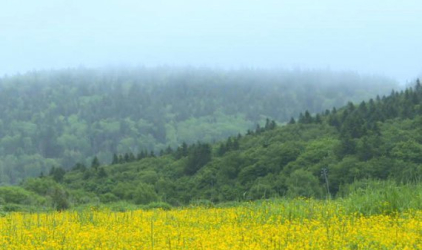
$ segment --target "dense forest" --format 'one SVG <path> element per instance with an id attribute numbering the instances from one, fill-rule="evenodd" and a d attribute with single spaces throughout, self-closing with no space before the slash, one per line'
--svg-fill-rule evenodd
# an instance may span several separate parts
<path id="1" fill-rule="evenodd" d="M 78 163 L 90 165 L 95 155 L 102 164 L 112 163 L 114 154 L 131 154 L 139 159 L 146 155 L 160 154 L 160 151 L 169 151 L 169 147 L 175 149 L 183 144 L 192 145 L 198 141 L 210 143 L 254 129 L 257 124 L 264 126 L 266 117 L 283 124 L 306 109 L 313 114 L 335 106 L 341 106 L 350 101 L 360 101 L 376 95 L 387 94 L 397 86 L 395 82 L 384 78 L 347 73 L 335 73 L 327 71 L 273 70 L 246 69 L 242 70 L 219 70 L 195 68 L 179 69 L 163 67 L 159 68 L 112 69 L 96 70 L 83 68 L 54 71 L 42 71 L 0 78 L 0 184 L 17 184 L 29 176 L 37 176 L 41 173 L 47 174 L 52 166 L 69 170 Z"/>
<path id="2" fill-rule="evenodd" d="M 213 144 L 202 142 L 191 144 L 184 144 L 174 149 L 170 147 L 157 155 L 144 152 L 135 156 L 130 152 L 123 154 L 114 154 L 112 165 L 102 165 L 95 156 L 90 165 L 76 164 L 71 170 L 67 171 L 61 167 L 54 167 L 45 175 L 35 178 L 29 178 L 18 187 L 0 187 L 0 196 L 3 202 L 8 204 L 11 210 L 17 206 L 28 205 L 51 207 L 62 210 L 71 206 L 95 202 L 110 203 L 120 201 L 136 204 L 150 204 L 154 202 L 162 202 L 176 206 L 199 201 L 216 202 L 251 200 L 275 197 L 313 197 L 318 198 L 341 197 L 347 194 L 351 186 L 359 186 L 362 181 L 370 179 L 395 181 L 399 183 L 412 183 L 420 180 L 422 176 L 422 87 L 419 79 L 414 86 L 402 91 L 392 91 L 389 96 L 378 97 L 354 104 L 350 101 L 345 107 L 329 109 L 315 114 L 306 111 L 300 114 L 297 119 L 291 118 L 288 124 L 282 126 L 271 120 L 267 119 L 264 125 Z"/>

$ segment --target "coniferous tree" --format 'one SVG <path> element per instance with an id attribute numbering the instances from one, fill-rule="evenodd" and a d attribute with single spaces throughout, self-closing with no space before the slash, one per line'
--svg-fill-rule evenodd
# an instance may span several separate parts
<path id="1" fill-rule="evenodd" d="M 321 116 L 318 114 L 316 114 L 315 119 L 315 123 L 320 124 L 322 123 Z"/>
<path id="2" fill-rule="evenodd" d="M 129 154 L 129 162 L 134 162 L 136 159 L 135 155 L 131 152 Z"/>
<path id="3" fill-rule="evenodd" d="M 166 149 L 165 153 L 168 154 L 172 154 L 173 152 L 173 150 L 169 145 Z"/>
<path id="4" fill-rule="evenodd" d="M 130 158 L 128 153 L 125 153 L 124 156 L 124 161 L 125 163 L 130 162 Z"/>
<path id="5" fill-rule="evenodd" d="M 97 175 L 99 179 L 100 178 L 104 178 L 108 176 L 108 175 L 105 170 L 104 167 L 100 167 Z"/>
<path id="6" fill-rule="evenodd" d="M 226 152 L 226 150 L 227 152 L 226 147 L 224 143 L 221 143 L 218 150 L 218 156 L 223 156 Z"/>
<path id="7" fill-rule="evenodd" d="M 186 142 L 183 142 L 182 144 L 181 153 L 182 157 L 184 157 L 188 156 L 188 146 Z"/>
<path id="8" fill-rule="evenodd" d="M 238 139 L 235 139 L 233 143 L 233 150 L 238 150 L 240 148 L 239 141 Z"/>
<path id="9" fill-rule="evenodd" d="M 347 111 L 348 109 L 349 113 L 351 113 L 355 110 L 355 106 L 352 102 L 348 102 L 347 107 Z"/>
<path id="10" fill-rule="evenodd" d="M 296 124 L 296 122 L 294 118 L 292 116 L 288 124 L 292 124 L 290 125 L 295 124 Z"/>
<path id="11" fill-rule="evenodd" d="M 98 156 L 95 156 L 92 161 L 91 165 L 91 169 L 92 168 L 96 171 L 97 171 L 100 165 L 100 163 L 97 157 Z"/>
<path id="12" fill-rule="evenodd" d="M 190 153 L 188 157 L 188 161 L 185 168 L 185 174 L 189 175 L 193 175 L 194 174 L 201 168 L 207 164 L 211 159 L 211 147 L 209 144 L 205 143 L 206 144 L 199 144 L 195 147 L 193 149 Z"/>
<path id="13" fill-rule="evenodd" d="M 118 157 L 118 162 L 119 164 L 123 164 L 125 162 L 124 157 L 120 154 Z"/>
<path id="14" fill-rule="evenodd" d="M 303 114 L 304 113 L 301 113 L 299 114 L 298 123 L 303 124 L 305 123 L 305 118 Z"/>
<path id="15" fill-rule="evenodd" d="M 338 118 L 338 116 L 332 113 L 329 117 L 328 120 L 329 125 L 333 126 L 337 128 L 337 130 L 340 130 L 341 124 Z"/>
<path id="16" fill-rule="evenodd" d="M 151 150 L 149 156 L 150 157 L 155 157 L 155 154 L 153 150 Z"/>
<path id="17" fill-rule="evenodd" d="M 269 118 L 266 118 L 266 120 L 264 128 L 265 130 L 269 130 L 270 128 L 270 122 Z"/>
<path id="18" fill-rule="evenodd" d="M 313 119 L 308 110 L 306 110 L 305 113 L 303 120 L 303 123 L 308 124 L 312 123 L 313 121 Z"/>
<path id="19" fill-rule="evenodd" d="M 270 124 L 270 128 L 271 130 L 276 128 L 277 126 L 277 124 L 276 123 L 273 119 Z"/>
<path id="20" fill-rule="evenodd" d="M 367 106 L 365 102 L 366 101 L 362 101 L 358 108 L 359 113 L 365 117 L 366 116 L 368 111 Z"/>
<path id="21" fill-rule="evenodd" d="M 118 164 L 119 162 L 119 161 L 118 157 L 116 153 L 113 154 L 112 165 Z"/>
<path id="22" fill-rule="evenodd" d="M 256 134 L 260 134 L 262 130 L 259 124 L 257 124 L 256 127 L 255 132 Z"/>
<path id="23" fill-rule="evenodd" d="M 225 147 L 227 151 L 229 151 L 233 149 L 233 142 L 231 137 L 230 136 L 227 140 L 226 145 L 226 147 Z"/>
<path id="24" fill-rule="evenodd" d="M 138 151 L 137 157 L 136 157 L 138 161 L 143 159 L 144 158 L 145 158 L 144 152 L 142 149 L 139 153 Z"/>
<path id="25" fill-rule="evenodd" d="M 342 135 L 340 142 L 341 142 L 337 154 L 339 158 L 342 158 L 347 155 L 351 155 L 355 153 L 356 151 L 356 142 L 348 135 L 344 135 L 343 137 Z"/>

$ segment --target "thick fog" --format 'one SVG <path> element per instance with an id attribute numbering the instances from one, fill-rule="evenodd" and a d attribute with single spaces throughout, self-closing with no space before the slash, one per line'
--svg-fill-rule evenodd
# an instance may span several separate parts
<path id="1" fill-rule="evenodd" d="M 161 65 L 222 67 L 227 68 L 251 67 L 316 68 L 339 70 L 350 70 L 365 73 L 381 74 L 395 78 L 403 82 L 411 80 L 422 72 L 422 2 L 418 0 L 349 0 L 247 0 L 218 0 L 210 1 L 188 0 L 157 0 L 153 1 L 133 0 L 37 0 L 4 0 L 0 5 L 0 75 L 22 73 L 31 70 L 84 66 L 95 67 L 112 65 L 147 66 Z"/>

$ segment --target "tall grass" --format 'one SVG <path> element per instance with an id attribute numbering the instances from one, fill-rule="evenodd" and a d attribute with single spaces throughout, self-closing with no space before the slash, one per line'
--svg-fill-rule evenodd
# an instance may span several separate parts
<path id="1" fill-rule="evenodd" d="M 356 213 L 364 215 L 387 214 L 396 214 L 398 213 L 418 210 L 422 210 L 422 183 L 414 183 L 398 184 L 393 181 L 379 181 L 370 180 L 364 181 L 356 182 L 348 187 L 344 198 L 338 200 L 349 213 Z"/>
<path id="2" fill-rule="evenodd" d="M 419 210 L 422 210 L 422 183 L 415 183 L 399 184 L 393 181 L 363 180 L 346 186 L 342 188 L 336 198 L 332 200 L 320 200 L 300 198 L 282 198 L 272 199 L 270 203 L 276 204 L 277 214 L 281 211 L 289 218 L 311 218 L 315 212 L 316 207 L 320 207 L 321 203 L 332 211 L 341 210 L 350 214 L 354 213 L 367 216 L 382 214 L 387 215 Z M 118 212 L 141 210 L 152 210 L 156 209 L 169 210 L 173 208 L 168 204 L 157 202 L 141 206 L 126 202 L 115 202 L 117 203 L 100 204 L 102 203 L 88 204 L 72 208 L 73 211 L 83 211 L 91 209 L 100 210 L 107 209 Z M 206 200 L 200 200 L 192 203 L 189 207 L 217 208 L 244 207 L 252 209 L 257 206 L 268 206 L 268 200 L 260 200 L 252 202 L 230 202 L 218 204 L 214 204 L 210 201 Z M 24 212 L 29 213 L 48 212 L 52 210 L 44 207 L 40 207 L 10 204 L 0 205 L 0 215 L 12 212 Z M 183 209 L 182 206 L 177 209 Z"/>

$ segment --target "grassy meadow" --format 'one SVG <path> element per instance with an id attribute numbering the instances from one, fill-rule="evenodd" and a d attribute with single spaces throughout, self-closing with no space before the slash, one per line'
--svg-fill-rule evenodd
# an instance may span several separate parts
<path id="1" fill-rule="evenodd" d="M 392 186 L 394 185 L 378 183 L 378 188 L 362 189 L 356 190 L 346 198 L 331 200 L 296 199 L 290 200 L 271 200 L 203 206 L 195 206 L 165 210 L 161 209 L 117 211 L 101 207 L 93 207 L 61 212 L 37 213 L 8 213 L 0 217 L 0 249 L 163 249 L 422 249 L 422 218 L 420 185 Z"/>

